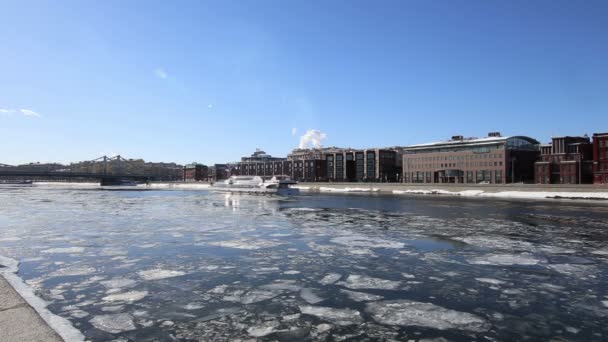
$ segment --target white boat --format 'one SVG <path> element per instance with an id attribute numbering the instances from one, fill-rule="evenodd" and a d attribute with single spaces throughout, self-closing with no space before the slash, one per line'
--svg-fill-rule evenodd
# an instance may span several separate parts
<path id="1" fill-rule="evenodd" d="M 298 183 L 285 176 L 275 176 L 268 180 L 264 180 L 262 177 L 256 176 L 231 176 L 230 178 L 224 181 L 214 183 L 210 188 L 210 190 L 219 192 L 240 193 L 244 193 L 278 195 L 284 196 L 291 195 L 295 195 L 299 194 L 299 189 L 291 188 L 289 186 Z"/>

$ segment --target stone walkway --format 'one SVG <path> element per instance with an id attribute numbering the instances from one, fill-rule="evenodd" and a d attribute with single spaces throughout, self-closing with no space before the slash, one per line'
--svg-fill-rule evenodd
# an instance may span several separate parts
<path id="1" fill-rule="evenodd" d="M 5 342 L 28 342 L 32 341 L 49 342 L 61 342 L 63 341 L 55 331 L 50 328 L 38 314 L 35 310 L 34 311 L 1 275 L 0 277 L 0 341 Z"/>

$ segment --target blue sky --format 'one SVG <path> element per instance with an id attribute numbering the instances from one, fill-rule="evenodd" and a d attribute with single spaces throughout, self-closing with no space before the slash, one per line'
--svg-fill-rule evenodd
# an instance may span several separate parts
<path id="1" fill-rule="evenodd" d="M 608 1 L 261 1 L 4 1 L 0 5 L 0 163 L 91 160 L 104 154 L 119 153 L 128 158 L 143 158 L 150 161 L 201 162 L 208 163 L 234 161 L 258 147 L 281 157 L 299 145 L 299 136 L 309 129 L 318 129 L 327 135 L 323 145 L 353 147 L 406 145 L 446 139 L 453 135 L 483 136 L 492 130 L 508 135 L 528 135 L 545 142 L 553 135 L 580 135 L 608 129 Z"/>

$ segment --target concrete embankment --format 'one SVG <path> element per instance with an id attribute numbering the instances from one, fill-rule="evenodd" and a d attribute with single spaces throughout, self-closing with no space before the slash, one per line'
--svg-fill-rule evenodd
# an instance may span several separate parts
<path id="1" fill-rule="evenodd" d="M 36 295 L 32 289 L 24 283 L 22 279 L 17 275 L 18 269 L 18 261 L 0 255 L 0 341 L 5 342 L 48 341 L 53 342 L 60 341 L 75 342 L 84 341 L 84 336 L 80 331 L 73 327 L 70 321 L 65 318 L 54 314 L 47 309 L 47 303 Z"/>
<path id="2" fill-rule="evenodd" d="M 413 184 L 391 183 L 312 183 L 300 182 L 297 187 L 304 191 L 335 192 L 367 192 L 414 195 L 419 194 L 431 194 L 476 197 L 519 198 L 539 199 L 548 198 L 591 199 L 598 199 L 608 200 L 608 186 L 592 185 L 567 185 L 513 184 L 502 185 L 456 184 Z"/>
<path id="3" fill-rule="evenodd" d="M 57 333 L 47 325 L 45 321 L 40 316 L 13 288 L 4 277 L 0 274 L 0 341 L 7 342 L 18 342 L 33 341 L 48 342 L 63 341 Z"/>

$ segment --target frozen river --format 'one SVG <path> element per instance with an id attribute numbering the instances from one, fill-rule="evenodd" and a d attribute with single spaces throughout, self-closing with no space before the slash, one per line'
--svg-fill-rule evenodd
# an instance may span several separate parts
<path id="1" fill-rule="evenodd" d="M 20 261 L 19 276 L 47 302 L 49 311 L 66 318 L 91 341 L 247 341 L 374 341 L 393 340 L 436 341 L 561 340 L 593 341 L 608 340 L 608 203 L 556 201 L 533 202 L 443 197 L 413 197 L 308 194 L 288 199 L 248 196 L 234 197 L 202 191 L 105 191 L 95 188 L 51 185 L 26 188 L 0 188 L 0 254 Z"/>

